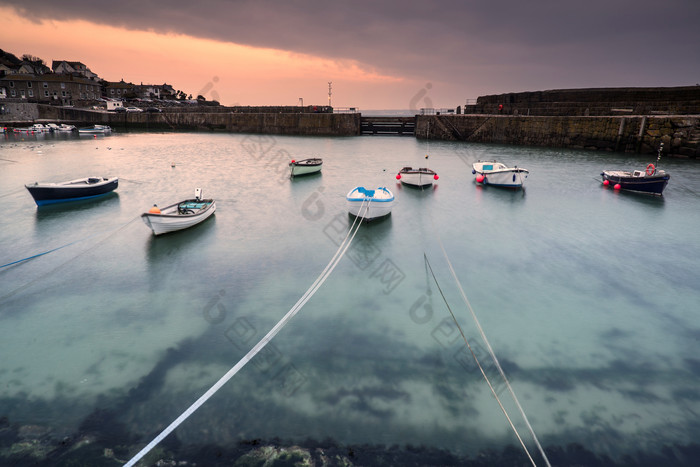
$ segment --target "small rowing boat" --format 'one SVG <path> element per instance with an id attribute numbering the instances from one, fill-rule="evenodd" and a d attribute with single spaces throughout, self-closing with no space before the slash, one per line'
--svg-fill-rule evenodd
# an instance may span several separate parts
<path id="1" fill-rule="evenodd" d="M 25 186 L 32 196 L 38 206 L 63 202 L 73 201 L 92 198 L 108 194 L 118 187 L 118 178 L 87 177 L 83 178 L 59 183 L 35 182 L 34 184 Z"/>
<path id="2" fill-rule="evenodd" d="M 300 161 L 292 160 L 289 165 L 291 177 L 303 175 L 307 175 L 317 173 L 321 171 L 322 165 L 322 159 L 318 158 L 307 158 L 309 159 L 298 160 Z"/>
<path id="3" fill-rule="evenodd" d="M 354 188 L 348 193 L 346 197 L 349 213 L 357 217 L 360 217 L 366 220 L 370 220 L 388 216 L 391 212 L 395 199 L 394 195 L 390 190 L 385 187 L 379 187 L 373 191 L 360 186 Z"/>

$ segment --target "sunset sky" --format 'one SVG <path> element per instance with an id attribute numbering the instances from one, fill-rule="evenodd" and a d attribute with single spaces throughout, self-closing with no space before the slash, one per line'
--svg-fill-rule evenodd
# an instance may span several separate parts
<path id="1" fill-rule="evenodd" d="M 591 0 L 574 2 L 563 0 L 338 1 L 326 0 L 201 0 L 197 2 L 178 0 L 99 2 L 83 0 L 24 0 L 20 3 L 0 0 L 0 48 L 19 56 L 29 54 L 43 58 L 50 67 L 52 60 L 80 61 L 105 80 L 152 84 L 166 83 L 195 96 L 199 94 L 227 105 L 297 105 L 302 97 L 305 105 L 328 104 L 328 82 L 332 82 L 332 106 L 366 109 L 453 108 L 481 95 L 565 88 L 634 86 L 683 86 L 700 84 L 700 0 Z"/>

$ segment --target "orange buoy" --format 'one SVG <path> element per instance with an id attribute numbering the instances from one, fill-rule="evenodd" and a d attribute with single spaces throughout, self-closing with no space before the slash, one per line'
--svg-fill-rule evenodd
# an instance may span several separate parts
<path id="1" fill-rule="evenodd" d="M 154 205 L 149 211 L 149 213 L 156 214 L 160 214 L 161 212 L 159 208 L 154 203 Z"/>

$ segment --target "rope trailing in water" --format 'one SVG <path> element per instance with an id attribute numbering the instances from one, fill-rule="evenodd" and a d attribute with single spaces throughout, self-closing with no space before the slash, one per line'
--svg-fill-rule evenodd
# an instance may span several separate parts
<path id="1" fill-rule="evenodd" d="M 0 298 L 0 303 L 2 303 L 6 300 L 20 291 L 25 289 L 44 277 L 54 273 L 54 272 L 75 259 L 93 249 L 104 242 L 118 232 L 125 228 L 141 216 L 138 216 L 133 218 L 123 225 L 115 229 L 102 239 L 89 248 L 47 272 L 41 275 Z M 56 250 L 88 239 L 98 235 L 97 233 L 80 240 L 75 241 L 52 250 L 5 265 L 3 267 L 30 259 L 37 256 L 41 256 Z"/>
<path id="2" fill-rule="evenodd" d="M 434 225 L 432 217 L 431 218 L 431 223 L 441 250 L 446 260 L 451 274 L 456 283 L 464 302 L 467 306 L 492 359 L 505 383 L 537 447 L 547 466 L 552 467 L 535 433 L 500 364 L 484 332 L 453 268 L 438 232 Z M 501 403 L 470 345 L 469 344 L 462 329 L 456 319 L 434 275 L 426 254 L 424 253 L 425 261 L 449 311 L 475 361 L 494 396 L 499 404 L 527 455 L 531 462 L 535 465 L 534 461 L 528 450 L 514 426 L 504 407 Z"/>
<path id="3" fill-rule="evenodd" d="M 0 266 L 0 269 L 16 264 L 36 258 L 64 248 L 81 241 L 86 239 L 76 240 L 55 248 L 18 260 L 5 264 Z M 86 237 L 89 238 L 91 237 Z"/>
<path id="4" fill-rule="evenodd" d="M 466 295 L 446 252 L 442 243 L 439 239 L 438 235 L 439 244 L 449 268 L 451 274 L 459 290 L 463 300 L 470 312 L 482 339 L 485 344 L 490 355 L 501 376 L 527 427 L 547 466 L 551 467 L 551 465 L 519 401 L 509 381 L 496 356 Z"/>
<path id="5" fill-rule="evenodd" d="M 534 466 L 536 466 L 535 462 L 506 410 L 484 370 L 457 320 L 455 315 L 450 306 L 434 273 L 426 254 L 424 253 L 425 262 L 445 304 L 450 314 L 473 358 L 483 377 L 505 416 L 508 422 L 529 459 Z"/>
<path id="6" fill-rule="evenodd" d="M 328 264 L 311 286 L 295 304 L 273 328 L 242 358 L 208 390 L 177 418 L 147 445 L 125 464 L 125 467 L 131 467 L 149 452 L 208 400 L 272 340 L 279 332 L 301 309 L 316 292 L 329 276 L 342 258 L 352 242 L 361 225 L 363 216 L 367 214 L 371 201 L 367 202 L 364 214 L 362 210 L 365 205 L 364 200 L 359 211 L 345 238 Z"/>

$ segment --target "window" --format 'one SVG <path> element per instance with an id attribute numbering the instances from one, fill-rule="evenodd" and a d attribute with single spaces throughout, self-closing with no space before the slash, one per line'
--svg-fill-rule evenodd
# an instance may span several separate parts
<path id="1" fill-rule="evenodd" d="M 27 81 L 27 86 L 28 88 L 32 88 L 32 83 L 30 80 L 28 83 Z"/>
<path id="2" fill-rule="evenodd" d="M 44 88 L 48 88 L 48 84 L 47 82 L 43 82 L 43 86 Z"/>
<path id="3" fill-rule="evenodd" d="M 65 84 L 66 83 L 62 82 L 60 84 L 61 89 L 65 89 Z"/>
<path id="4" fill-rule="evenodd" d="M 15 89 L 12 89 L 10 94 L 13 98 L 14 97 L 16 96 L 16 92 Z"/>
<path id="5" fill-rule="evenodd" d="M 9 83 L 10 88 L 14 88 L 14 83 L 15 82 L 11 81 Z"/>
<path id="6" fill-rule="evenodd" d="M 33 97 L 34 96 L 33 91 L 34 90 L 30 89 L 28 91 L 28 95 L 29 97 Z"/>
<path id="7" fill-rule="evenodd" d="M 20 90 L 20 97 L 24 99 L 25 98 L 26 98 L 25 92 L 24 90 Z"/>
<path id="8" fill-rule="evenodd" d="M 44 90 L 44 97 L 49 97 L 49 92 L 48 90 Z"/>
<path id="9" fill-rule="evenodd" d="M 66 97 L 66 91 L 61 91 L 61 93 L 62 97 Z"/>

